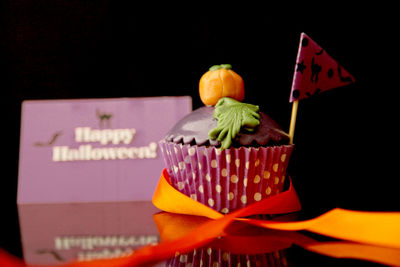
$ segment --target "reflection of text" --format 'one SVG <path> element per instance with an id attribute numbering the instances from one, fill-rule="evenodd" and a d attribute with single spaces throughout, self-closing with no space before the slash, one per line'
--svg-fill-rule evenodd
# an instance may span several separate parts
<path id="1" fill-rule="evenodd" d="M 118 249 L 106 249 L 108 248 L 100 250 L 92 251 L 82 251 L 78 253 L 77 258 L 78 261 L 88 261 L 98 259 L 107 259 L 121 257 L 126 257 L 130 255 L 134 252 L 134 250 L 129 248 L 122 249 L 116 248 Z"/>
<path id="2" fill-rule="evenodd" d="M 132 235 L 130 236 L 77 236 L 59 237 L 55 237 L 55 249 L 60 250 L 68 250 L 74 248 L 78 248 L 84 250 L 90 250 L 101 247 L 134 247 L 158 243 L 158 236 L 154 235 Z"/>
<path id="3" fill-rule="evenodd" d="M 127 256 L 132 254 L 135 248 L 147 245 L 156 244 L 159 240 L 158 235 L 131 235 L 127 236 L 117 235 L 111 236 L 77 236 L 55 237 L 54 241 L 56 250 L 78 250 L 77 255 L 77 261 L 87 261 L 97 259 L 106 259 Z"/>

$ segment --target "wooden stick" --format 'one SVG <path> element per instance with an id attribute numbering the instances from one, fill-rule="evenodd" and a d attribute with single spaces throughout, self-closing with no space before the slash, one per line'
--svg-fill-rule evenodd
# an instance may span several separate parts
<path id="1" fill-rule="evenodd" d="M 298 104 L 299 100 L 294 100 L 292 104 L 292 110 L 290 126 L 289 133 L 289 137 L 290 139 L 289 144 L 293 144 L 293 141 L 295 129 L 296 120 L 297 116 Z"/>

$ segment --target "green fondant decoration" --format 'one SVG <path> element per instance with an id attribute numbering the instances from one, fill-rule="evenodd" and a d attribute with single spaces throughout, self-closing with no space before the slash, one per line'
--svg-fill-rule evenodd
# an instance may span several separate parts
<path id="1" fill-rule="evenodd" d="M 232 66 L 229 64 L 223 64 L 219 65 L 214 65 L 208 69 L 211 71 L 214 71 L 218 70 L 222 68 L 227 69 L 232 69 Z"/>
<path id="2" fill-rule="evenodd" d="M 250 132 L 254 131 L 256 127 L 260 124 L 259 120 L 260 116 L 258 112 L 259 111 L 259 107 L 255 105 L 243 103 L 228 97 L 220 98 L 215 107 L 213 117 L 218 120 L 217 127 L 210 130 L 208 134 L 210 139 L 215 140 L 215 139 L 221 142 L 221 149 L 225 149 L 231 147 L 232 141 L 241 130 L 250 131 Z"/>

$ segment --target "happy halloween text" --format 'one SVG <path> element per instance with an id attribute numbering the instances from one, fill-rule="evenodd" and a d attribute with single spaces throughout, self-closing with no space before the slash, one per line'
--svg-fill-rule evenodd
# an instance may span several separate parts
<path id="1" fill-rule="evenodd" d="M 146 146 L 135 147 L 133 146 L 115 146 L 118 145 L 128 145 L 132 143 L 136 135 L 136 129 L 93 129 L 89 127 L 77 127 L 75 130 L 75 142 L 80 143 L 99 143 L 102 147 L 95 147 L 90 144 L 85 144 L 81 145 L 76 148 L 72 148 L 68 146 L 54 146 L 52 159 L 57 162 L 62 161 L 74 161 L 97 160 L 108 160 L 141 159 L 149 159 L 157 157 L 157 143 L 151 142 Z M 115 145 L 113 146 L 106 146 L 108 145 Z"/>

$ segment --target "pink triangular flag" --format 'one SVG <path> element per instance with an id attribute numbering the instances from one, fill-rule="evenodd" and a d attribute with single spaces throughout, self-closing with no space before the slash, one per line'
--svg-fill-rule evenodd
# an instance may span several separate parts
<path id="1" fill-rule="evenodd" d="M 343 68 L 316 43 L 308 36 L 304 32 L 301 35 L 292 85 L 290 97 L 290 102 L 297 100 L 306 98 L 318 93 L 346 85 L 354 82 L 355 81 L 354 77 Z"/>

